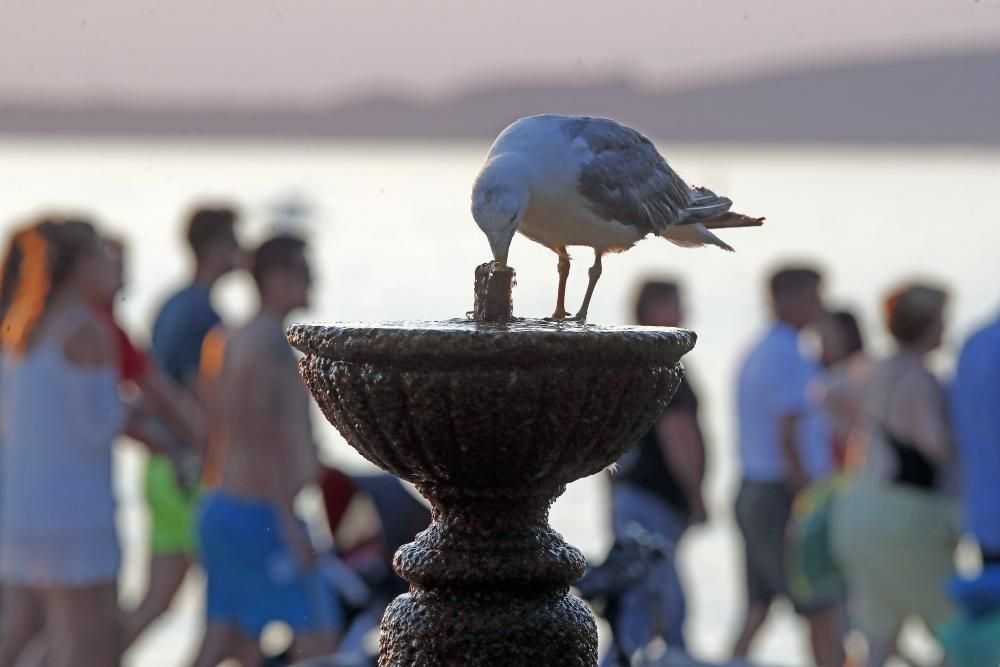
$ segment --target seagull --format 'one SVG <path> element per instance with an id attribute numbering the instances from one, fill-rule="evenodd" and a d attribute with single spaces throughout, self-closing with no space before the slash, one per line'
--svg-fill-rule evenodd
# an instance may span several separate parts
<path id="1" fill-rule="evenodd" d="M 565 308 L 565 291 L 570 268 L 569 246 L 590 246 L 596 254 L 583 304 L 573 319 L 585 321 L 595 286 L 602 272 L 602 257 L 608 253 L 621 253 L 652 233 L 684 248 L 712 244 L 730 252 L 734 249 L 714 234 L 711 229 L 760 226 L 764 220 L 728 211 L 733 201 L 706 188 L 689 186 L 674 172 L 649 140 L 637 131 L 607 118 L 536 115 L 517 120 L 498 135 L 474 184 L 471 207 L 474 220 L 487 237 L 495 260 L 504 266 L 515 231 L 552 250 L 558 257 L 558 293 L 553 319 L 565 319 L 570 315 Z"/>

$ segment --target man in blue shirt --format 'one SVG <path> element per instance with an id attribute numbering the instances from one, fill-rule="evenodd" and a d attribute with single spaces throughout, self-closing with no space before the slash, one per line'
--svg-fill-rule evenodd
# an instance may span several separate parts
<path id="1" fill-rule="evenodd" d="M 964 508 L 968 527 L 978 542 L 982 552 L 984 565 L 1000 566 L 1000 317 L 992 323 L 971 336 L 962 349 L 951 393 L 951 404 L 954 432 L 963 474 L 964 490 Z"/>
<path id="2" fill-rule="evenodd" d="M 190 283 L 166 301 L 155 320 L 152 337 L 152 356 L 172 379 L 195 395 L 202 348 L 205 336 L 222 321 L 211 302 L 211 290 L 218 280 L 241 264 L 241 252 L 235 233 L 237 214 L 232 208 L 199 208 L 190 215 L 185 236 L 196 261 L 194 275 Z M 136 639 L 142 631 L 169 607 L 191 564 L 194 550 L 193 515 L 196 489 L 184 488 L 170 460 L 151 454 L 147 465 L 145 493 L 150 515 L 151 561 L 147 593 L 140 605 L 127 619 L 125 625 L 126 646 Z"/>
<path id="3" fill-rule="evenodd" d="M 818 361 L 799 350 L 799 332 L 818 320 L 823 311 L 820 296 L 820 275 L 812 269 L 795 267 L 780 270 L 771 277 L 770 288 L 773 322 L 744 359 L 738 382 L 738 435 L 743 477 L 735 508 L 736 521 L 743 537 L 748 608 L 743 627 L 733 654 L 745 658 L 756 633 L 767 618 L 772 599 L 787 595 L 785 560 L 785 535 L 795 495 L 813 481 L 827 477 L 834 468 L 828 427 L 820 406 L 810 398 L 810 387 L 821 371 Z M 822 667 L 839 667 L 844 660 L 834 608 L 796 608 L 809 622 L 815 662 Z"/>

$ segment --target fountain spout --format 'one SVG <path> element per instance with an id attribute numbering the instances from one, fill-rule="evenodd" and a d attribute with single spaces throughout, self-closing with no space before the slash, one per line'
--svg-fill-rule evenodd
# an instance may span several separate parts
<path id="1" fill-rule="evenodd" d="M 511 320 L 513 311 L 512 289 L 515 283 L 515 272 L 513 268 L 493 261 L 477 266 L 475 273 L 475 283 L 473 319 L 478 322 L 506 322 Z"/>

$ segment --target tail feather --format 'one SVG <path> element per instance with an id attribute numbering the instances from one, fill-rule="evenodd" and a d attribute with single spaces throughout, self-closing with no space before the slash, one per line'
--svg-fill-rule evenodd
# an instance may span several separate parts
<path id="1" fill-rule="evenodd" d="M 696 186 L 691 189 L 691 204 L 684 209 L 681 224 L 700 223 L 710 229 L 759 226 L 763 223 L 764 218 L 754 218 L 729 211 L 732 202 L 729 198 L 717 195 L 712 191 L 706 188 Z"/>
<path id="2" fill-rule="evenodd" d="M 693 222 L 691 224 L 670 226 L 659 235 L 676 245 L 684 247 L 697 247 L 705 245 L 714 245 L 730 252 L 735 250 L 701 224 Z"/>
<path id="3" fill-rule="evenodd" d="M 701 224 L 710 229 L 734 228 L 747 227 L 754 227 L 763 225 L 765 217 L 756 218 L 733 212 L 726 212 L 721 215 L 713 217 L 708 219 L 700 220 Z"/>
<path id="4" fill-rule="evenodd" d="M 668 227 L 660 232 L 661 236 L 672 243 L 685 247 L 695 247 L 705 245 L 714 245 L 732 253 L 734 249 L 709 230 L 715 229 L 759 226 L 763 224 L 764 218 L 754 218 L 730 211 L 732 201 L 703 187 L 694 187 L 690 189 L 691 199 L 690 205 L 683 210 L 681 218 L 677 223 Z"/>

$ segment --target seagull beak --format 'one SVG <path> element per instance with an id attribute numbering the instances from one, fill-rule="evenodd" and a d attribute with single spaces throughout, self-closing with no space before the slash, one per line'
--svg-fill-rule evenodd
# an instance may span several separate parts
<path id="1" fill-rule="evenodd" d="M 511 229 L 509 233 L 505 232 L 497 236 L 488 236 L 492 253 L 495 261 L 501 265 L 506 267 L 509 249 L 515 230 Z"/>
<path id="2" fill-rule="evenodd" d="M 495 245 L 491 244 L 492 253 L 495 261 L 502 266 L 506 265 L 508 254 L 508 248 L 500 248 Z"/>

